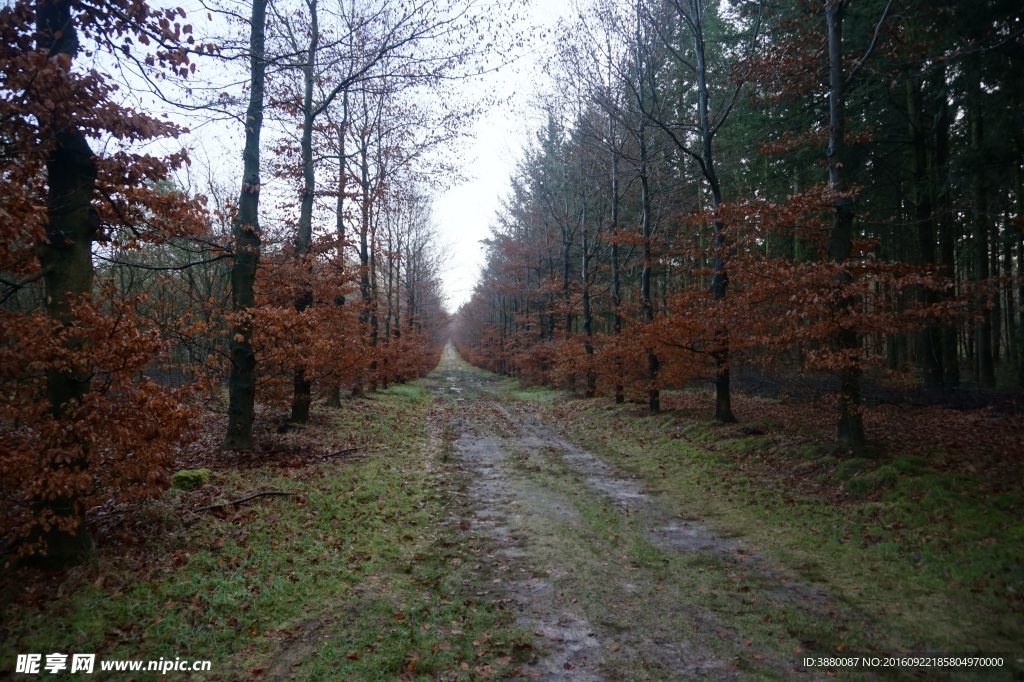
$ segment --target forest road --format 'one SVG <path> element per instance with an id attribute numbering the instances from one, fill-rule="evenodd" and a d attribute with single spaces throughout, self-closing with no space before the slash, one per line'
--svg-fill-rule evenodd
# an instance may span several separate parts
<path id="1" fill-rule="evenodd" d="M 559 680 L 812 679 L 812 674 L 794 669 L 793 658 L 753 644 L 730 621 L 730 615 L 709 607 L 692 592 L 718 580 L 724 590 L 739 584 L 754 585 L 743 598 L 798 605 L 812 617 L 823 617 L 829 598 L 793 580 L 739 540 L 722 537 L 696 520 L 685 520 L 668 510 L 668 505 L 640 482 L 569 441 L 538 404 L 512 397 L 506 381 L 468 365 L 449 344 L 437 370 L 427 379 L 438 402 L 448 448 L 447 463 L 458 483 L 455 522 L 461 525 L 486 574 L 474 593 L 517 611 L 519 624 L 535 633 L 536 658 L 519 669 L 524 679 Z M 693 583 L 668 563 L 667 556 L 684 557 L 684 571 L 702 578 Z"/>

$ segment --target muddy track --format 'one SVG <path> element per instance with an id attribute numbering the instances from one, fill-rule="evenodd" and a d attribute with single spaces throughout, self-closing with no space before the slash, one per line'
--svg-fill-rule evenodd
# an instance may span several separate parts
<path id="1" fill-rule="evenodd" d="M 801 583 L 738 539 L 723 537 L 696 520 L 682 518 L 643 485 L 562 436 L 557 424 L 545 422 L 542 409 L 505 397 L 500 381 L 469 368 L 450 347 L 432 380 L 436 397 L 446 402 L 450 462 L 464 484 L 455 494 L 459 502 L 459 519 L 489 571 L 489 583 L 477 593 L 510 605 L 517 611 L 520 623 L 534 632 L 539 645 L 536 660 L 519 671 L 522 676 L 546 680 L 811 679 L 811 674 L 794 670 L 792 658 L 772 650 L 757 650 L 730 621 L 729 616 L 694 604 L 659 564 L 657 550 L 683 555 L 693 571 L 718 571 L 723 582 L 749 585 L 747 599 L 783 605 L 814 618 L 828 618 L 835 605 L 825 593 Z M 651 554 L 650 563 L 636 559 Z"/>

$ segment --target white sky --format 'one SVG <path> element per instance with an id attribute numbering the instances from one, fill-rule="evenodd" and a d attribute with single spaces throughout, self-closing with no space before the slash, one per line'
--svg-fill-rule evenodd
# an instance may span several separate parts
<path id="1" fill-rule="evenodd" d="M 453 312 L 470 298 L 484 260 L 482 240 L 488 237 L 493 220 L 510 188 L 509 180 L 532 134 L 543 122 L 532 105 L 536 94 L 545 87 L 539 64 L 549 47 L 539 42 L 531 54 L 515 65 L 486 78 L 470 87 L 491 88 L 500 93 L 514 93 L 511 106 L 494 108 L 483 115 L 475 127 L 475 137 L 457 156 L 466 162 L 467 182 L 455 186 L 435 200 L 434 215 L 449 257 L 449 269 L 444 278 L 449 310 Z M 537 36 L 541 32 L 536 29 L 553 27 L 560 17 L 568 16 L 572 9 L 571 0 L 533 0 L 530 12 Z"/>
<path id="2" fill-rule="evenodd" d="M 510 105 L 493 108 L 482 115 L 474 127 L 473 136 L 459 148 L 448 150 L 451 158 L 459 161 L 467 181 L 455 185 L 435 199 L 433 216 L 439 230 L 442 251 L 447 257 L 448 265 L 443 277 L 448 310 L 453 313 L 470 298 L 484 260 L 482 240 L 487 238 L 502 201 L 509 193 L 510 178 L 532 135 L 545 122 L 534 105 L 538 94 L 551 90 L 540 66 L 551 52 L 550 35 L 559 18 L 566 17 L 572 12 L 573 0 L 516 0 L 523 3 L 523 24 L 531 27 L 524 32 L 533 45 L 526 45 L 527 55 L 494 73 L 468 81 L 464 85 L 468 100 L 481 99 L 487 94 L 509 99 Z M 196 163 L 190 170 L 199 184 L 194 190 L 207 191 L 201 176 L 228 177 L 241 172 L 238 164 L 243 140 L 234 122 L 224 121 L 208 125 L 199 125 L 186 114 L 183 118 L 193 129 L 186 142 Z M 266 199 L 261 205 L 261 219 L 268 225 L 275 219 L 271 198 L 275 190 L 283 189 L 282 183 L 264 173 L 264 182 L 267 186 Z M 189 5 L 189 17 L 205 18 L 206 12 L 193 0 L 177 0 Z M 216 17 L 211 32 L 223 31 L 222 21 Z M 229 199 L 237 192 L 232 185 L 225 188 Z M 272 152 L 264 144 L 263 155 L 266 160 Z M 264 124 L 271 128 L 277 125 L 269 118 Z"/>

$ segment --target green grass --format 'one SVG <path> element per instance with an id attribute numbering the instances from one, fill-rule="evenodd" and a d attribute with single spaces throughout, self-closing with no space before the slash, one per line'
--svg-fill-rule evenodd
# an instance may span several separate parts
<path id="1" fill-rule="evenodd" d="M 1024 643 L 1024 493 L 991 494 L 971 475 L 943 472 L 916 455 L 879 456 L 873 459 L 843 460 L 827 453 L 827 448 L 805 443 L 774 449 L 770 466 L 753 456 L 772 444 L 771 436 L 749 436 L 711 424 L 646 416 L 634 405 L 611 407 L 604 401 L 557 403 L 558 392 L 552 390 L 548 399 L 530 399 L 535 407 L 555 403 L 551 410 L 573 439 L 662 492 L 682 515 L 704 519 L 724 534 L 741 536 L 807 582 L 821 587 L 845 609 L 834 623 L 787 612 L 785 636 L 772 624 L 755 620 L 761 610 L 731 611 L 720 590 L 689 575 L 681 557 L 669 555 L 666 563 L 674 581 L 702 599 L 713 591 L 719 595 L 705 604 L 749 628 L 753 640 L 785 647 L 785 638 L 814 641 L 816 650 L 871 651 L 920 648 L 945 652 L 1020 652 Z M 779 468 L 804 471 L 822 493 L 790 488 Z"/>
<path id="2" fill-rule="evenodd" d="M 690 642 L 699 643 L 713 655 L 755 675 L 756 679 L 786 679 L 792 652 L 801 650 L 804 641 L 814 639 L 818 648 L 830 652 L 839 644 L 866 647 L 869 642 L 860 636 L 851 613 L 810 616 L 797 604 L 771 595 L 781 591 L 773 579 L 754 569 L 705 552 L 682 552 L 653 544 L 637 516 L 628 515 L 597 494 L 555 456 L 538 464 L 533 457 L 512 459 L 520 476 L 571 501 L 579 515 L 580 524 L 552 523 L 540 515 L 526 517 L 532 533 L 547 554 L 541 563 L 556 565 L 572 556 L 571 565 L 561 564 L 555 591 L 572 593 L 590 621 L 605 630 L 627 635 L 642 621 L 646 637 L 670 639 L 685 631 Z M 640 651 L 636 659 L 617 659 L 606 663 L 606 673 L 613 679 L 666 679 L 679 673 Z M 635 584 L 639 590 L 635 599 L 621 597 L 624 583 Z"/>
<path id="3" fill-rule="evenodd" d="M 509 378 L 502 379 L 503 392 L 510 397 L 515 399 L 544 404 L 551 404 L 563 397 L 563 393 L 544 386 L 535 386 L 523 387 L 517 379 Z"/>
<path id="4" fill-rule="evenodd" d="M 1007 592 L 1022 585 L 1021 544 L 1014 539 L 1022 526 L 1021 516 L 991 508 L 982 495 L 972 495 L 971 480 L 922 468 L 914 472 L 888 463 L 866 472 L 858 461 L 839 464 L 834 483 L 845 483 L 846 492 L 859 500 L 838 504 L 809 497 L 795 500 L 789 490 L 770 485 L 767 477 L 752 486 L 745 477 L 730 476 L 731 463 L 684 442 L 643 448 L 651 455 L 644 458 L 630 442 L 631 435 L 644 430 L 644 420 L 621 415 L 612 428 L 604 430 L 607 456 L 667 490 L 683 508 L 712 518 L 723 527 L 749 537 L 792 565 L 813 557 L 818 568 L 815 576 L 844 598 L 875 615 L 895 611 L 890 622 L 912 642 L 917 639 L 948 650 L 1003 650 L 1019 648 L 1024 641 L 1020 615 L 1006 600 Z M 858 501 L 873 493 L 880 494 L 875 504 Z"/>
<path id="5" fill-rule="evenodd" d="M 212 480 L 224 499 L 236 499 L 259 489 L 291 491 L 292 497 L 267 497 L 221 514 L 201 513 L 187 530 L 170 520 L 173 531 L 153 537 L 141 554 L 119 555 L 107 549 L 93 565 L 76 569 L 48 585 L 56 592 L 37 604 L 26 598 L 2 605 L 0 670 L 12 670 L 16 653 L 99 653 L 99 659 L 193 658 L 213 661 L 209 679 L 249 679 L 262 674 L 307 680 L 392 679 L 403 673 L 414 679 L 466 679 L 482 670 L 499 670 L 511 664 L 519 636 L 510 614 L 464 593 L 474 581 L 472 557 L 465 551 L 439 488 L 438 444 L 430 442 L 426 423 L 433 401 L 423 387 L 407 384 L 345 406 L 333 416 L 332 430 L 366 444 L 367 457 L 358 462 L 327 461 L 293 469 L 263 469 L 217 472 Z"/>
<path id="6" fill-rule="evenodd" d="M 214 663 L 208 679 L 464 679 L 508 675 L 529 649 L 530 635 L 515 627 L 515 616 L 477 587 L 491 577 L 451 519 L 444 458 L 454 434 L 439 414 L 453 405 L 454 397 L 436 398 L 421 384 L 408 384 L 352 402 L 332 414 L 330 441 L 361 443 L 359 458 L 253 469 L 216 469 L 207 487 L 196 492 L 168 491 L 164 499 L 135 512 L 150 537 L 141 549 L 118 553 L 112 544 L 90 565 L 48 579 L 26 572 L 5 575 L 0 610 L 0 672 L 10 671 L 17 653 L 99 653 L 101 659 L 206 658 Z M 794 442 L 664 415 L 649 419 L 635 405 L 612 406 L 601 400 L 561 402 L 562 394 L 542 388 L 520 389 L 504 381 L 501 392 L 565 427 L 571 437 L 661 493 L 677 514 L 704 520 L 725 536 L 740 536 L 800 580 L 830 594 L 833 611 L 821 615 L 774 596 L 778 580 L 707 553 L 679 552 L 654 545 L 631 517 L 607 502 L 556 458 L 515 452 L 509 460 L 518 480 L 537 482 L 574 507 L 566 517 L 525 516 L 538 538 L 539 565 L 560 564 L 553 593 L 578 595 L 590 621 L 629 646 L 628 634 L 641 622 L 651 632 L 681 633 L 758 679 L 786 678 L 782 664 L 802 651 L 863 653 L 920 648 L 948 653 L 1020 653 L 1024 639 L 1023 499 L 1019 492 L 990 493 L 977 477 L 941 470 L 942 453 L 839 460 L 818 443 Z M 271 488 L 293 494 L 183 517 L 175 512 L 212 487 L 224 501 Z M 634 659 L 616 657 L 610 679 L 666 678 L 672 671 L 640 650 Z M 627 581 L 651 590 L 630 599 L 621 595 Z"/>

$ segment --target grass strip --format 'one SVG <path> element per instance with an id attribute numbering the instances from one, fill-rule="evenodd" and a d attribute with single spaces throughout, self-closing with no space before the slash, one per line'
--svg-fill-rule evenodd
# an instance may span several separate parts
<path id="1" fill-rule="evenodd" d="M 536 387 L 525 390 L 506 385 L 506 394 L 563 426 L 567 436 L 626 472 L 642 478 L 651 489 L 662 494 L 681 517 L 701 519 L 725 535 L 739 536 L 808 583 L 822 587 L 846 613 L 829 623 L 791 611 L 783 616 L 787 624 L 780 635 L 775 605 L 753 605 L 740 594 L 738 611 L 717 596 L 707 601 L 708 608 L 743 624 L 753 639 L 796 651 L 802 644 L 819 651 L 868 653 L 893 649 L 935 651 L 954 654 L 1017 654 L 1024 649 L 1024 563 L 1022 553 L 1024 494 L 1011 492 L 992 495 L 972 476 L 942 471 L 920 457 L 896 453 L 868 460 L 844 459 L 795 437 L 792 448 L 780 443 L 779 432 L 750 436 L 737 427 L 720 427 L 685 414 L 646 415 L 637 405 L 610 406 L 604 401 L 567 400 L 564 394 Z M 697 595 L 722 594 L 708 581 L 688 584 L 693 571 L 670 557 L 665 562 L 672 581 Z M 779 468 L 805 472 L 807 486 L 789 487 Z M 837 491 L 841 494 L 817 494 L 808 491 Z"/>
<path id="2" fill-rule="evenodd" d="M 312 451 L 309 465 L 215 471 L 210 480 L 225 501 L 266 489 L 291 492 L 291 496 L 260 499 L 239 508 L 215 509 L 186 518 L 187 526 L 173 513 L 173 492 L 145 512 L 154 515 L 153 534 L 141 551 L 122 553 L 107 548 L 93 564 L 48 579 L 10 568 L 3 577 L 7 595 L 0 607 L 0 670 L 12 672 L 17 653 L 98 653 L 98 659 L 193 659 L 213 661 L 206 679 L 460 679 L 496 675 L 513 663 L 517 632 L 512 615 L 489 603 L 467 597 L 472 564 L 450 519 L 437 443 L 431 439 L 430 417 L 435 401 L 422 386 L 406 385 L 346 404 L 329 418 L 332 436 L 365 444 L 365 457 L 359 461 L 321 460 Z M 18 589 L 19 580 L 32 586 Z"/>

